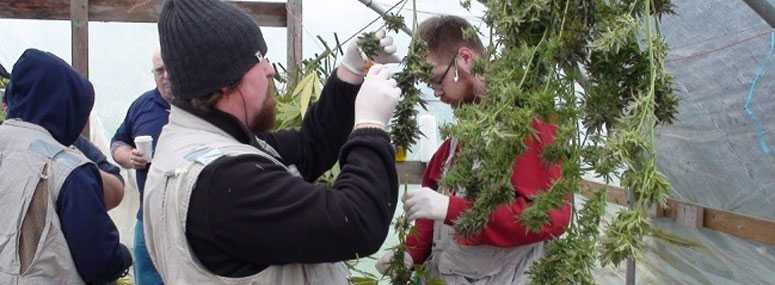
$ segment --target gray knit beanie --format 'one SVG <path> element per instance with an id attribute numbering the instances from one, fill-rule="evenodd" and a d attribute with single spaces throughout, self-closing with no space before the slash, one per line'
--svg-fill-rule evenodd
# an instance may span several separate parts
<path id="1" fill-rule="evenodd" d="M 231 4 L 216 0 L 166 0 L 159 18 L 158 27 L 162 57 L 168 72 L 173 94 L 178 98 L 187 99 L 198 97 L 206 97 L 221 89 L 239 81 L 244 74 L 258 62 L 257 53 L 266 54 L 267 48 L 260 29 L 251 16 Z"/>

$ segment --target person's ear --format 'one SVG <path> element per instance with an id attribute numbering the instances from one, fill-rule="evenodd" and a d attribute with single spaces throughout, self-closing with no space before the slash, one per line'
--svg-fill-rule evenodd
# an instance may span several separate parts
<path id="1" fill-rule="evenodd" d="M 458 63 L 460 65 L 469 66 L 474 64 L 475 57 L 474 56 L 474 51 L 469 48 L 465 47 L 460 47 L 457 52 L 459 60 Z"/>
<path id="2" fill-rule="evenodd" d="M 464 47 L 460 47 L 457 54 L 458 59 L 457 60 L 458 67 L 461 68 L 467 72 L 470 73 L 473 67 L 475 59 L 475 53 L 470 48 Z"/>

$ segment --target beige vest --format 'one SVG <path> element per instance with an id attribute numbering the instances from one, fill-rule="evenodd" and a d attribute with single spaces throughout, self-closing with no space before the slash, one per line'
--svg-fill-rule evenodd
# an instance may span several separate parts
<path id="1" fill-rule="evenodd" d="M 531 283 L 526 273 L 532 263 L 541 258 L 544 254 L 542 242 L 511 248 L 503 248 L 483 245 L 475 246 L 467 246 L 461 245 L 454 240 L 454 228 L 441 222 L 434 222 L 432 255 L 426 263 L 427 270 L 430 276 L 440 278 L 448 285 L 523 285 Z M 451 139 L 450 152 L 444 164 L 444 173 L 448 169 L 453 159 L 458 143 L 456 139 Z M 464 189 L 458 189 L 457 195 L 465 194 Z"/>
<path id="2" fill-rule="evenodd" d="M 272 285 L 295 284 L 348 284 L 348 271 L 343 263 L 311 264 L 295 264 L 271 266 L 255 275 L 239 278 L 231 278 L 218 276 L 208 271 L 194 256 L 187 241 L 185 230 L 189 200 L 198 176 L 208 164 L 220 157 L 248 154 L 260 155 L 287 169 L 284 165 L 268 154 L 254 147 L 239 142 L 229 135 L 213 125 L 183 110 L 173 106 L 170 113 L 169 122 L 162 131 L 147 179 L 143 204 L 145 237 L 148 251 L 153 262 L 166 284 L 251 284 Z"/>
<path id="3" fill-rule="evenodd" d="M 37 125 L 10 118 L 0 126 L 0 204 L 0 270 L 0 284 L 84 284 L 76 269 L 56 213 L 56 202 L 61 188 L 66 179 L 75 168 L 90 162 L 81 153 L 59 144 L 44 128 Z"/>

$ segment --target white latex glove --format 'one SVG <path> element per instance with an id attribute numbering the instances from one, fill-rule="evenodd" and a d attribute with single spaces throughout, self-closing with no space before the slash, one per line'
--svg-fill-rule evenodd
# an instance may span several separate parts
<path id="1" fill-rule="evenodd" d="M 397 86 L 397 82 L 392 77 L 392 72 L 387 68 L 382 65 L 376 64 L 371 68 L 362 85 L 355 101 L 354 119 L 356 128 L 360 125 L 372 125 L 383 128 L 389 121 L 398 102 L 401 91 Z"/>
<path id="2" fill-rule="evenodd" d="M 366 74 L 366 70 L 369 60 L 368 58 L 358 46 L 356 42 L 350 43 L 345 52 L 342 62 L 342 66 L 354 73 L 363 76 Z M 382 51 L 377 54 L 373 60 L 376 63 L 380 64 L 397 63 L 401 61 L 395 54 L 397 49 L 395 45 L 392 37 L 386 35 L 385 31 L 381 30 L 376 33 L 376 37 L 380 40 L 380 46 L 382 47 Z"/>
<path id="3" fill-rule="evenodd" d="M 410 220 L 414 220 L 422 218 L 439 221 L 445 220 L 447 213 L 449 200 L 448 196 L 439 193 L 432 189 L 426 187 L 419 189 L 409 189 L 404 195 L 402 199 L 405 212 Z"/>
<path id="4" fill-rule="evenodd" d="M 394 255 L 394 251 L 391 250 L 386 253 L 379 259 L 375 265 L 375 267 L 379 273 L 385 275 Z M 404 265 L 408 268 L 413 268 L 413 260 L 410 254 L 404 251 Z"/>

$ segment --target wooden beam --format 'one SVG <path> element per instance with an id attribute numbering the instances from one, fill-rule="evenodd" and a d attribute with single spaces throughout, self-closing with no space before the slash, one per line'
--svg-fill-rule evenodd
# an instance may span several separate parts
<path id="1" fill-rule="evenodd" d="M 71 0 L 69 9 L 71 22 L 71 61 L 73 68 L 82 74 L 85 78 L 89 79 L 89 28 L 88 30 L 89 22 L 89 0 Z M 90 126 L 88 120 L 86 124 L 81 134 L 90 139 Z"/>
<path id="2" fill-rule="evenodd" d="M 703 218 L 703 226 L 706 228 L 726 233 L 745 239 L 752 240 L 771 245 L 775 245 L 775 221 L 758 218 L 722 210 L 709 208 L 705 208 Z"/>
<path id="3" fill-rule="evenodd" d="M 595 192 L 603 190 L 607 191 L 607 198 L 608 202 L 624 206 L 628 206 L 628 201 L 626 193 L 619 188 L 595 182 L 584 180 L 583 179 L 580 186 L 581 190 L 581 194 L 586 197 L 592 197 Z"/>
<path id="4" fill-rule="evenodd" d="M 287 20 L 287 60 L 286 64 L 288 72 L 288 78 L 291 85 L 295 82 L 297 73 L 302 61 L 302 40 L 303 36 L 302 7 L 302 0 L 287 0 L 286 6 Z"/>
<path id="5" fill-rule="evenodd" d="M 114 22 L 157 23 L 163 0 L 140 1 L 136 0 L 90 0 L 88 8 L 89 21 Z M 70 0 L 0 0 L 0 18 L 48 20 L 70 20 L 69 10 Z M 252 15 L 260 26 L 285 27 L 287 23 L 285 3 L 268 2 L 230 1 Z"/>
<path id="6" fill-rule="evenodd" d="M 713 230 L 738 237 L 743 239 L 755 241 L 770 245 L 775 245 L 775 221 L 769 219 L 745 215 L 724 210 L 707 207 L 688 202 L 680 201 L 673 199 L 668 199 L 667 206 L 656 210 L 656 216 L 674 219 L 679 223 L 687 223 L 687 226 L 694 227 L 701 224 L 701 227 Z M 605 189 L 608 193 L 609 202 L 621 205 L 626 206 L 626 199 L 621 199 L 627 196 L 623 189 L 588 181 L 582 181 L 582 195 L 589 198 L 593 192 Z M 687 214 L 702 215 L 693 217 L 686 217 Z M 679 213 L 679 211 L 684 211 L 684 213 Z"/>

